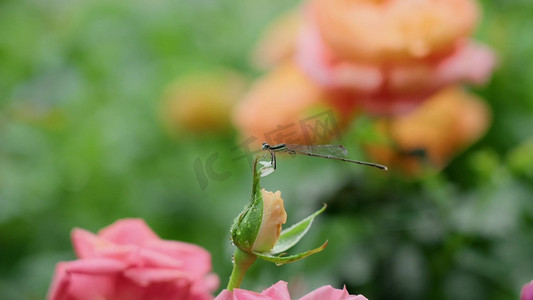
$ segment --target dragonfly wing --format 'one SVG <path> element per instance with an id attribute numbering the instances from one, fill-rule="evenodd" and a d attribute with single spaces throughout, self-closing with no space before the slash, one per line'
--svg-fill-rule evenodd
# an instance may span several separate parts
<path id="1" fill-rule="evenodd" d="M 307 145 L 287 144 L 286 147 L 289 152 L 293 152 L 301 154 L 315 154 L 325 156 L 339 157 L 343 158 L 348 156 L 348 151 L 341 145 Z"/>

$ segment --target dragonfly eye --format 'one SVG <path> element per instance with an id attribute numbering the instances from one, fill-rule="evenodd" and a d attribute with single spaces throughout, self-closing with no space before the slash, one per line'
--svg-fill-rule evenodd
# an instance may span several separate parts
<path id="1" fill-rule="evenodd" d="M 268 144 L 265 142 L 263 142 L 262 145 L 262 150 L 267 150 L 268 148 Z"/>

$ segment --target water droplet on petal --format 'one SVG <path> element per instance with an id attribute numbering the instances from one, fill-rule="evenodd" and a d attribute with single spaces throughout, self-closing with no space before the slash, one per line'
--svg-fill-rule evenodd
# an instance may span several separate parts
<path id="1" fill-rule="evenodd" d="M 271 165 L 270 166 L 266 166 L 260 169 L 260 176 L 263 177 L 267 176 L 274 172 L 275 170 Z"/>

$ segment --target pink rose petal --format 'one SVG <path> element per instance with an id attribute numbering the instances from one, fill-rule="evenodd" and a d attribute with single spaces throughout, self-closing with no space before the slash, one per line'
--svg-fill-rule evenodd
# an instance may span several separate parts
<path id="1" fill-rule="evenodd" d="M 66 263 L 66 272 L 70 273 L 89 274 L 111 274 L 126 269 L 128 265 L 126 263 L 112 259 L 102 258 L 90 258 L 86 259 L 78 260 Z"/>
<path id="2" fill-rule="evenodd" d="M 124 271 L 124 276 L 132 280 L 142 286 L 145 286 L 151 283 L 166 282 L 182 280 L 189 280 L 191 279 L 186 272 L 170 269 L 132 268 Z"/>
<path id="3" fill-rule="evenodd" d="M 47 295 L 47 299 L 54 300 L 58 300 L 63 299 L 66 294 L 68 289 L 69 281 L 67 277 L 69 276 L 65 270 L 67 263 L 58 263 L 54 274 L 50 288 Z"/>
<path id="4" fill-rule="evenodd" d="M 147 242 L 151 240 L 156 240 L 160 238 L 146 225 L 143 219 L 122 219 L 103 229 L 98 233 L 98 236 L 111 242 L 117 244 L 124 244 L 142 246 Z"/>
<path id="5" fill-rule="evenodd" d="M 76 228 L 71 231 L 71 238 L 73 242 L 74 249 L 78 257 L 82 258 L 86 258 L 93 257 L 96 255 L 97 248 L 106 245 L 110 244 L 110 243 L 90 232 L 83 229 Z"/>
<path id="6" fill-rule="evenodd" d="M 533 300 L 533 280 L 523 286 L 521 292 L 520 300 Z"/>
<path id="7" fill-rule="evenodd" d="M 277 283 L 263 291 L 262 294 L 266 295 L 272 298 L 272 299 L 285 300 L 290 300 L 290 297 L 287 286 L 287 282 L 282 281 L 278 281 Z"/>
<path id="8" fill-rule="evenodd" d="M 136 261 L 141 262 L 143 267 L 152 268 L 156 267 L 165 268 L 183 268 L 184 262 L 171 256 L 154 250 L 142 248 L 138 253 L 138 257 L 136 257 Z"/>
<path id="9" fill-rule="evenodd" d="M 88 259 L 84 260 L 62 263 L 58 263 L 52 284 L 47 297 L 51 300 L 72 299 L 86 300 L 99 299 L 106 299 L 111 295 L 113 288 L 113 280 L 117 270 L 121 270 L 124 266 L 117 262 L 109 260 L 95 259 Z"/>
<path id="10" fill-rule="evenodd" d="M 487 82 L 496 64 L 496 60 L 494 52 L 487 46 L 480 43 L 469 42 L 453 55 L 438 65 L 435 71 L 436 78 L 445 83 L 450 83 L 458 81 L 461 81 L 479 85 L 483 84 Z"/>
<path id="11" fill-rule="evenodd" d="M 324 299 L 333 300 L 368 300 L 367 298 L 361 295 L 350 295 L 344 286 L 343 290 L 336 289 L 329 285 L 318 288 L 299 299 L 302 300 L 320 300 Z"/>
<path id="12" fill-rule="evenodd" d="M 145 248 L 165 254 L 176 259 L 180 260 L 183 264 L 180 268 L 187 271 L 194 276 L 202 276 L 208 272 L 211 268 L 211 256 L 206 250 L 198 246 L 191 244 L 181 242 L 160 240 L 155 240 L 147 243 Z"/>
<path id="13" fill-rule="evenodd" d="M 233 292 L 233 299 L 236 300 L 275 300 L 275 298 L 259 293 L 254 292 L 240 289 L 235 289 Z"/>
<path id="14" fill-rule="evenodd" d="M 227 290 L 223 290 L 215 299 L 216 300 L 234 300 L 233 293 L 233 292 Z"/>
<path id="15" fill-rule="evenodd" d="M 291 300 L 287 287 L 287 283 L 283 281 L 280 281 L 269 288 L 260 293 L 258 293 L 241 289 L 236 289 L 232 292 L 224 289 L 214 300 Z M 300 300 L 368 300 L 367 298 L 361 295 L 350 295 L 344 287 L 341 291 L 328 285 L 317 289 L 300 298 Z"/>

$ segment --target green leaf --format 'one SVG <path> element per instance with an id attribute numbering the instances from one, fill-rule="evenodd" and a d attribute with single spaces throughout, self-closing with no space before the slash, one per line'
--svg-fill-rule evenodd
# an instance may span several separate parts
<path id="1" fill-rule="evenodd" d="M 324 211 L 327 206 L 325 203 L 322 208 L 306 218 L 286 229 L 282 231 L 279 239 L 274 248 L 269 251 L 269 254 L 277 254 L 287 250 L 295 245 L 308 231 L 311 226 L 313 221 L 315 217 Z"/>
<path id="2" fill-rule="evenodd" d="M 309 256 L 316 253 L 321 252 L 327 246 L 328 242 L 327 240 L 325 243 L 318 247 L 314 249 L 298 254 L 287 256 L 280 256 L 282 255 L 277 256 L 270 254 L 260 253 L 254 252 L 252 253 L 263 259 L 274 263 L 279 266 L 285 264 L 294 262 Z"/>

